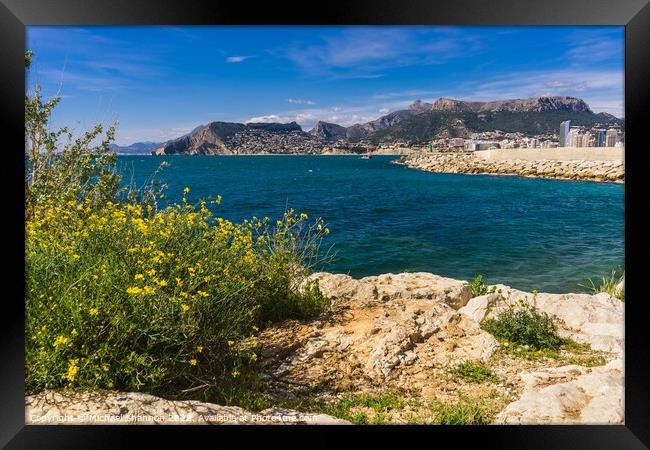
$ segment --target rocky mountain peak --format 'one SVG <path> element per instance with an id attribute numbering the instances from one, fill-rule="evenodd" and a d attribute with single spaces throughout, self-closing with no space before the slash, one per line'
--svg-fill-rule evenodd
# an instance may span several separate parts
<path id="1" fill-rule="evenodd" d="M 476 102 L 445 98 L 439 98 L 433 105 L 432 110 L 459 112 L 495 112 L 499 111 L 520 112 L 568 111 L 575 112 L 592 112 L 587 104 L 581 99 L 573 97 L 563 96 L 541 96 L 525 99 L 513 99 L 485 102 Z"/>
<path id="2" fill-rule="evenodd" d="M 408 106 L 408 110 L 418 113 L 423 112 L 430 111 L 433 105 L 431 104 L 418 99 Z"/>

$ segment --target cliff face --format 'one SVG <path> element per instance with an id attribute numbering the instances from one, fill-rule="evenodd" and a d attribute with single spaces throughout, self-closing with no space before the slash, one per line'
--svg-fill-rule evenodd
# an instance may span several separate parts
<path id="1" fill-rule="evenodd" d="M 256 153 L 265 151 L 282 153 L 290 146 L 304 145 L 307 147 L 316 143 L 310 135 L 302 131 L 301 127 L 295 122 L 285 124 L 281 123 L 250 123 L 246 124 L 223 122 L 212 122 L 206 125 L 199 127 L 187 135 L 166 143 L 151 151 L 155 155 L 171 155 L 175 154 L 196 155 L 239 154 Z"/>
<path id="2" fill-rule="evenodd" d="M 199 154 L 208 155 L 224 153 L 229 153 L 224 141 L 227 137 L 234 134 L 238 131 L 242 131 L 246 129 L 245 125 L 237 123 L 219 122 L 212 122 L 208 124 L 200 127 L 189 134 L 177 139 L 168 142 L 153 150 L 152 153 L 156 155 L 165 155 L 182 154 L 195 155 Z"/>
<path id="3" fill-rule="evenodd" d="M 520 99 L 504 100 L 488 102 L 473 102 L 444 98 L 439 98 L 432 106 L 432 110 L 459 112 L 495 112 L 499 111 L 520 112 L 568 111 L 575 112 L 585 112 L 592 113 L 589 107 L 582 99 L 572 97 L 556 96 L 551 97 L 535 97 L 527 99 Z"/>
<path id="4" fill-rule="evenodd" d="M 336 124 L 319 121 L 309 133 L 310 134 L 317 137 L 322 139 L 329 140 L 343 139 L 347 137 L 346 128 L 342 126 Z"/>

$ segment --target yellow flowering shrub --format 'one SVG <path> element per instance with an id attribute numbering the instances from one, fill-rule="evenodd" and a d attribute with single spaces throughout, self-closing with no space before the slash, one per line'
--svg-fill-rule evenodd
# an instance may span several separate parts
<path id="1" fill-rule="evenodd" d="M 194 386 L 207 379 L 215 386 L 238 380 L 257 362 L 258 354 L 239 349 L 238 343 L 270 321 L 304 317 L 322 312 L 328 305 L 316 287 L 301 285 L 317 257 L 321 239 L 326 229 L 320 219 L 308 224 L 306 216 L 288 210 L 278 223 L 267 218 L 237 223 L 213 217 L 205 202 L 191 206 L 184 197 L 182 203 L 158 210 L 143 204 L 110 201 L 98 208 L 86 201 L 49 204 L 35 209 L 26 226 L 26 382 L 28 392 L 61 387 L 133 390 L 155 392 Z"/>

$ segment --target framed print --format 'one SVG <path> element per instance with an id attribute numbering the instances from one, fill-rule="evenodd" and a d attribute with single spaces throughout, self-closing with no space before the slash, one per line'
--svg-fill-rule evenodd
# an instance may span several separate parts
<path id="1" fill-rule="evenodd" d="M 300 7 L 201 2 L 178 4 L 62 1 L 47 3 L 2 0 L 3 116 L 8 141 L 3 168 L 8 187 L 12 274 L 7 281 L 25 302 L 9 302 L 5 320 L 2 441 L 8 448 L 112 446 L 124 442 L 125 434 L 237 433 L 250 428 L 256 433 L 449 433 L 461 440 L 471 436 L 498 448 L 642 448 L 649 443 L 648 352 L 640 262 L 644 205 L 642 161 L 646 141 L 641 117 L 646 109 L 650 7 L 642 1 L 521 3 L 467 1 L 453 4 L 368 2 L 332 3 L 317 14 Z M 23 136 L 24 154 L 14 150 Z"/>

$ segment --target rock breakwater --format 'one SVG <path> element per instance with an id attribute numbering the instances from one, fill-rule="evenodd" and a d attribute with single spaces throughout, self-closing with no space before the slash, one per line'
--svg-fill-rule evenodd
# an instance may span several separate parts
<path id="1" fill-rule="evenodd" d="M 557 179 L 623 183 L 625 178 L 624 161 L 603 161 L 569 160 L 564 161 L 550 160 L 529 160 L 517 159 L 490 161 L 478 157 L 470 153 L 438 153 L 424 154 L 420 153 L 406 156 L 396 161 L 409 167 L 430 172 L 472 174 L 511 175 Z"/>

